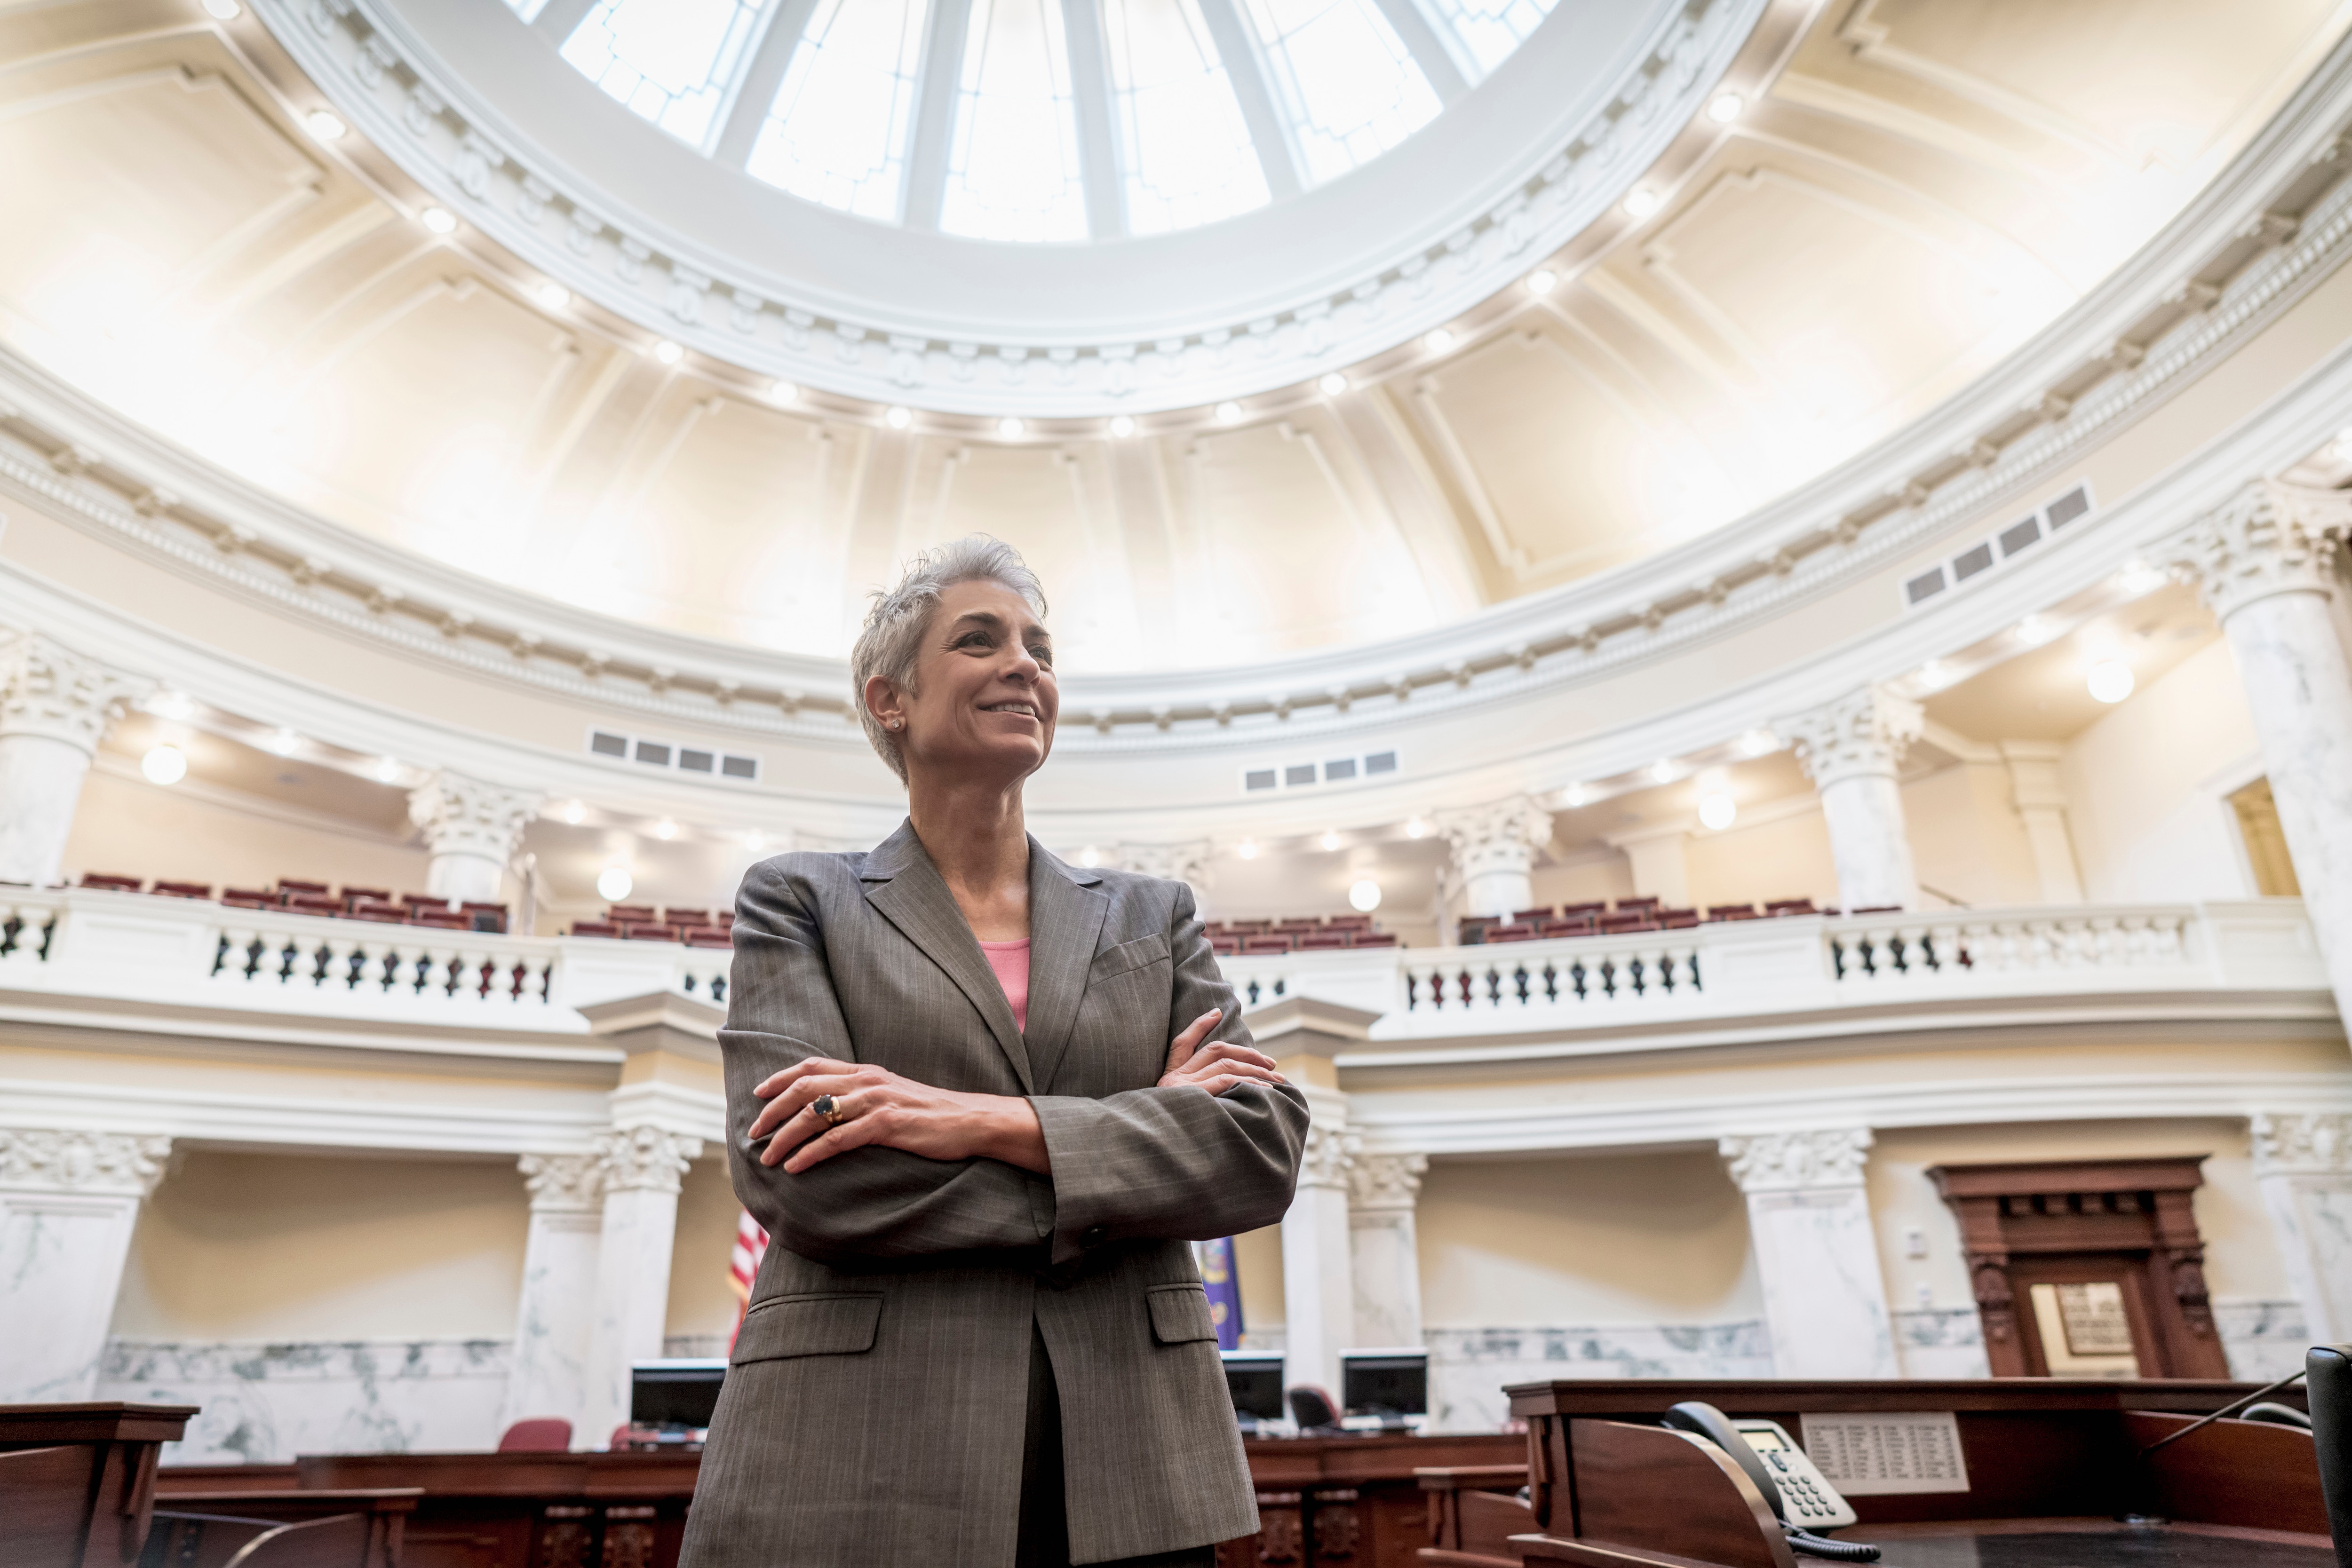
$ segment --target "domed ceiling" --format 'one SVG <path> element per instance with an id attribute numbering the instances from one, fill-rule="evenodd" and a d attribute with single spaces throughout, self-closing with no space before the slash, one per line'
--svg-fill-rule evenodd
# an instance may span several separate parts
<path id="1" fill-rule="evenodd" d="M 1565 0 L 1551 13 L 1444 0 L 549 0 L 530 16 L 470 0 L 293 6 L 283 0 L 75 0 L 0 14 L 0 353 L 65 380 L 299 508 L 499 583 L 652 625 L 783 651 L 839 656 L 866 591 L 921 546 L 977 528 L 1013 539 L 1046 575 L 1066 666 L 1102 671 L 1221 666 L 1420 631 L 1602 571 L 1738 519 L 1896 431 L 1972 382 L 2110 274 L 2215 175 L 2336 41 L 2345 19 L 2321 0 L 2219 8 L 2199 0 L 1897 0 L 1652 10 Z M 1350 298 L 1367 267 L 1380 305 L 1228 333 L 1202 300 Z M 992 339 L 836 329 L 857 309 L 912 309 L 929 281 L 955 332 L 1004 304 Z M 1377 131 L 1321 164 L 1306 149 L 1332 74 Z M 1625 89 L 1659 59 L 1689 68 L 1637 125 Z M 1573 188 L 1551 207 L 1490 223 L 1513 189 Z M 1380 110 L 1358 69 L 1375 47 L 1398 89 Z M 835 318 L 782 304 L 792 288 L 832 290 Z M 914 176 L 936 154 L 937 208 L 911 205 Z M 737 264 L 766 267 L 768 293 L 719 277 Z M 1085 329 L 1059 345 L 1045 330 L 1060 308 Z"/>

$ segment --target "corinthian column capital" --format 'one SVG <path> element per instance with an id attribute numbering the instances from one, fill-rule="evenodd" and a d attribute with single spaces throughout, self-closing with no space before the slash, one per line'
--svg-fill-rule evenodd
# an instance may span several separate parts
<path id="1" fill-rule="evenodd" d="M 1349 1172 L 1351 1208 L 1361 1210 L 1411 1210 L 1417 1202 L 1418 1192 L 1428 1166 L 1427 1155 L 1419 1153 L 1389 1155 L 1357 1153 Z"/>
<path id="2" fill-rule="evenodd" d="M 597 1152 L 604 1191 L 651 1191 L 675 1195 L 680 1191 L 682 1176 L 701 1150 L 701 1140 L 647 1125 L 614 1129 L 599 1136 Z"/>
<path id="3" fill-rule="evenodd" d="M 1456 870 L 1466 878 L 1495 871 L 1525 873 L 1533 865 L 1536 853 L 1550 841 L 1555 830 L 1551 811 L 1531 795 L 1517 795 L 1476 806 L 1432 813 L 1433 827 L 1448 843 Z"/>
<path id="4" fill-rule="evenodd" d="M 526 1181 L 533 1213 L 594 1213 L 601 1205 L 604 1183 L 604 1156 L 600 1154 L 581 1155 L 526 1155 L 520 1157 L 519 1167 Z"/>
<path id="5" fill-rule="evenodd" d="M 1347 1189 L 1359 1155 L 1360 1136 L 1344 1128 L 1309 1124 L 1297 1182 L 1298 1186 Z"/>
<path id="6" fill-rule="evenodd" d="M 1205 873 L 1211 855 L 1211 845 L 1207 839 L 1171 844 L 1120 843 L 1114 848 L 1113 861 L 1120 869 L 1162 879 L 1183 882 L 1197 887 Z"/>
<path id="7" fill-rule="evenodd" d="M 41 633 L 0 627 L 0 736 L 32 735 L 60 741 L 90 755 L 129 706 L 153 693 L 158 683 L 118 669 L 68 648 Z"/>
<path id="8" fill-rule="evenodd" d="M 68 1129 L 0 1128 L 0 1188 L 145 1199 L 164 1175 L 172 1141 L 168 1136 Z"/>
<path id="9" fill-rule="evenodd" d="M 471 779 L 443 769 L 409 793 L 409 819 L 424 832 L 431 854 L 468 854 L 504 864 L 519 847 L 522 832 L 544 799 L 541 792 L 518 789 Z"/>
<path id="10" fill-rule="evenodd" d="M 1866 1152 L 1874 1140 L 1868 1128 L 1823 1128 L 1726 1136 L 1719 1140 L 1719 1151 L 1738 1186 L 1747 1194 L 1862 1187 Z"/>
<path id="11" fill-rule="evenodd" d="M 1924 734 L 1924 712 L 1919 704 L 1874 686 L 1869 686 L 1803 713 L 1775 720 L 1771 728 L 1788 741 L 1798 761 L 1819 790 L 1854 776 L 1894 776 L 1908 746 Z"/>
<path id="12" fill-rule="evenodd" d="M 2352 1113 L 2315 1112 L 2265 1112 L 2253 1114 L 2249 1127 L 2255 1176 L 2337 1174 L 2352 1170 Z"/>
<path id="13" fill-rule="evenodd" d="M 2332 591 L 2333 559 L 2347 524 L 2352 524 L 2352 499 L 2338 492 L 2315 490 L 2261 478 L 2246 485 L 2220 506 L 2202 515 L 2179 539 L 2168 564 L 2177 573 L 2194 582 L 2209 607 L 2224 622 L 2243 606 L 2278 592 L 2307 592 L 2326 596 Z"/>

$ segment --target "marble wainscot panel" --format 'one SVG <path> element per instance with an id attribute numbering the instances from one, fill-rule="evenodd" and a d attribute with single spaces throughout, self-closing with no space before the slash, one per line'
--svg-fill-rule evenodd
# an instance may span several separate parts
<path id="1" fill-rule="evenodd" d="M 2266 1384 L 2301 1369 L 2314 1339 L 2308 1334 L 2305 1312 L 2294 1301 L 2224 1300 L 2212 1302 L 2214 1320 L 2232 1378 Z"/>
<path id="2" fill-rule="evenodd" d="M 667 1335 L 664 1340 L 662 1352 L 663 1357 L 677 1359 L 700 1359 L 723 1358 L 729 1354 L 732 1335 L 724 1333 Z"/>
<path id="3" fill-rule="evenodd" d="M 115 1340 L 105 1347 L 96 1399 L 194 1404 L 203 1407 L 182 1441 L 165 1446 L 165 1464 L 285 1463 L 299 1454 L 488 1450 L 496 1445 L 510 1358 L 509 1343 L 498 1340 L 263 1343 L 178 1343 Z"/>
<path id="4" fill-rule="evenodd" d="M 1902 1376 L 1916 1379 L 1952 1379 L 1990 1376 L 1990 1367 L 1983 1345 L 1980 1318 L 1973 1306 L 1955 1308 L 1925 1307 L 1892 1311 L 1890 1317 Z"/>
<path id="5" fill-rule="evenodd" d="M 1424 1335 L 1430 1353 L 1431 1430 L 1492 1432 L 1509 1420 L 1506 1385 L 1558 1379 L 1671 1377 L 1738 1379 L 1773 1376 L 1769 1334 L 1762 1320 L 1706 1325 L 1431 1329 Z"/>

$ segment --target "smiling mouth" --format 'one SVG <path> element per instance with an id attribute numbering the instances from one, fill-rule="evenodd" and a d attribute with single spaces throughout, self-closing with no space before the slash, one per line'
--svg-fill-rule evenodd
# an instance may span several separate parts
<path id="1" fill-rule="evenodd" d="M 1039 717 L 1034 705 L 1023 701 L 1011 701 L 982 706 L 982 711 L 1012 713 L 1035 719 Z"/>

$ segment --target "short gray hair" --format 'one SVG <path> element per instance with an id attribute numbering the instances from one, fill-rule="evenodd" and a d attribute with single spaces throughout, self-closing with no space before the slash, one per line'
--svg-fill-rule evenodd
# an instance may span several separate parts
<path id="1" fill-rule="evenodd" d="M 993 580 L 1018 593 L 1042 620 L 1048 609 L 1041 581 L 1012 546 L 990 536 L 974 534 L 924 552 L 908 563 L 898 583 L 888 591 L 877 590 L 850 656 L 853 702 L 870 744 L 904 783 L 908 776 L 898 734 L 884 729 L 868 706 L 864 695 L 869 680 L 879 675 L 911 695 L 922 640 L 945 590 L 960 582 Z"/>

